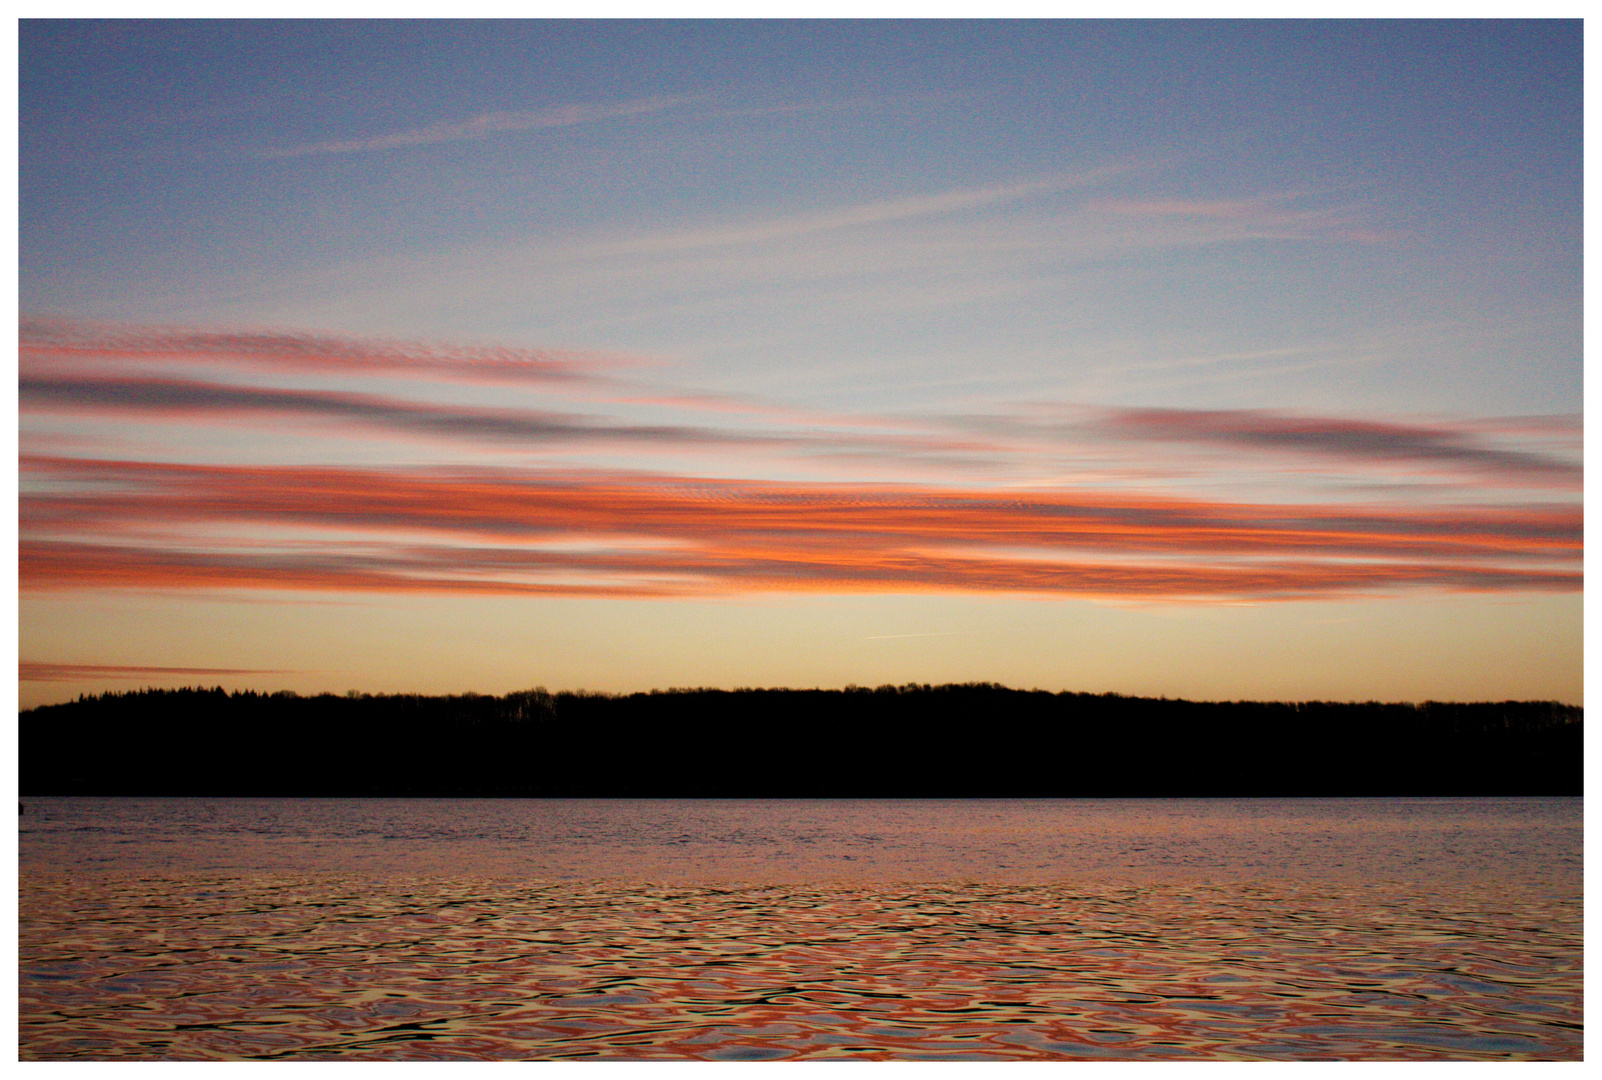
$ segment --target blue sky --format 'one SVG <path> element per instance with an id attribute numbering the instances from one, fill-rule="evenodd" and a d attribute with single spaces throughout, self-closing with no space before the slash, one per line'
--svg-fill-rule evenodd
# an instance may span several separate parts
<path id="1" fill-rule="evenodd" d="M 1579 22 L 28 22 L 23 24 L 20 61 L 23 545 L 22 624 L 23 659 L 86 673 L 25 688 L 49 697 L 169 669 L 269 672 L 301 688 L 506 690 L 536 682 L 627 690 L 671 682 L 831 684 L 978 677 L 1064 688 L 1238 696 L 1579 696 L 1581 122 Z M 632 507 L 535 541 L 497 533 L 493 573 L 476 509 L 447 527 L 375 507 L 368 534 L 328 509 L 287 503 L 318 468 L 361 491 L 404 482 L 421 499 L 445 467 L 561 493 L 562 506 Z M 728 517 L 722 547 L 685 528 L 677 504 L 639 500 L 666 484 L 717 494 L 718 506 L 847 504 L 863 485 L 909 494 L 919 511 L 885 510 L 886 554 L 860 535 L 846 559 L 834 533 Z M 371 613 L 387 604 L 432 624 L 517 626 L 527 641 L 394 671 L 380 664 Z M 1128 545 L 973 513 L 999 493 L 1029 501 L 1030 522 L 1094 512 L 1116 522 Z M 1296 678 L 1253 676 L 1239 658 L 1270 639 L 1299 656 Z M 1088 636 L 1136 643 L 1085 669 L 1050 644 Z M 223 507 L 212 473 L 151 472 L 154 466 L 243 471 L 223 486 L 260 493 L 250 513 Z M 936 646 L 982 621 L 996 647 L 952 655 Z M 1199 650 L 1215 673 L 1152 679 L 1148 656 L 1179 672 Z M 1405 656 L 1407 673 L 1368 677 L 1372 662 L 1316 656 Z M 147 631 L 178 613 L 202 629 L 183 641 Z M 735 663 L 728 642 L 764 637 L 785 644 Z M 864 641 L 921 643 L 920 651 L 865 659 Z M 316 544 L 346 561 L 284 572 Z M 1467 641 L 1466 621 L 1488 619 L 1509 635 Z M 85 501 L 98 484 L 134 494 L 114 507 Z M 296 644 L 315 632 L 334 642 L 311 658 Z M 646 567 L 638 550 L 696 554 Z M 148 501 L 177 484 L 193 504 Z M 268 607 L 286 630 L 252 632 Z"/>

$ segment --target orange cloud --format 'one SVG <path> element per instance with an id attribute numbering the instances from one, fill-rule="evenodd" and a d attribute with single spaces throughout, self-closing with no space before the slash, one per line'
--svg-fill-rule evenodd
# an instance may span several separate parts
<path id="1" fill-rule="evenodd" d="M 1581 588 L 1582 518 L 1579 507 L 1472 507 L 1407 510 L 1337 505 L 1273 505 L 1095 492 L 1013 494 L 984 490 L 834 484 L 756 483 L 617 473 L 207 466 L 32 457 L 23 460 L 20 574 L 23 589 L 118 588 L 216 588 L 642 596 L 699 595 L 749 591 L 987 591 L 1110 597 L 1295 597 L 1423 587 L 1460 591 L 1575 590 Z M 311 531 L 295 541 L 266 539 L 284 529 Z M 227 544 L 215 539 L 218 526 L 232 530 Z"/>

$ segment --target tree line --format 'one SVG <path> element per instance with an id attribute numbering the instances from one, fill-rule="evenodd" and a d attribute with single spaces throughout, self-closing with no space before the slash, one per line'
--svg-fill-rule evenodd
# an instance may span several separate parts
<path id="1" fill-rule="evenodd" d="M 110 693 L 24 711 L 19 716 L 19 788 L 24 795 L 696 797 L 1057 797 L 1582 794 L 1582 709 L 1555 702 L 1438 703 L 1209 702 L 1031 690 L 974 683 L 814 689 L 680 689 L 621 695 L 530 690 L 503 695 L 316 695 L 197 688 Z"/>

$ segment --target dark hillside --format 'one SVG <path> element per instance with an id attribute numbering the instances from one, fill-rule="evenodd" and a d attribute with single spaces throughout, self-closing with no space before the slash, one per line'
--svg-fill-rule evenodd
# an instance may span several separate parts
<path id="1" fill-rule="evenodd" d="M 1450 704 L 1224 703 L 1014 690 L 990 683 L 835 690 L 679 690 L 618 696 L 531 691 L 493 696 L 232 694 L 202 689 L 111 694 L 22 712 L 19 719 L 22 794 L 226 795 L 817 796 L 1194 796 L 1582 794 L 1582 710 L 1552 702 Z"/>

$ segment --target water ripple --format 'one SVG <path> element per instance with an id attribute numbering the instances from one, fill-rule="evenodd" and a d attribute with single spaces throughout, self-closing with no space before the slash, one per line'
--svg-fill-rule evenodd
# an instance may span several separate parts
<path id="1" fill-rule="evenodd" d="M 1578 896 L 1468 884 L 1350 889 L 1313 885 L 870 884 L 648 885 L 617 882 L 359 881 L 332 877 L 104 878 L 24 874 L 20 905 L 20 1028 L 23 1059 L 531 1059 L 714 1060 L 843 1059 L 954 1060 L 1075 1059 L 1578 1059 L 1581 1054 L 1581 905 Z"/>

